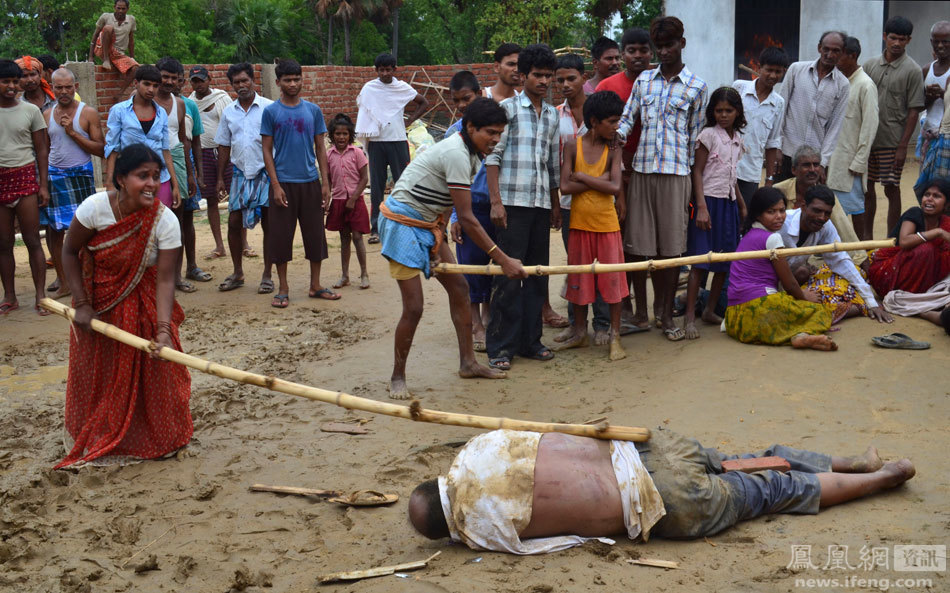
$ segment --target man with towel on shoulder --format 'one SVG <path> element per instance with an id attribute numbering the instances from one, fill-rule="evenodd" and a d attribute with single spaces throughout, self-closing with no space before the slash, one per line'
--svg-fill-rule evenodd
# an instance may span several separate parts
<path id="1" fill-rule="evenodd" d="M 368 244 L 379 243 L 378 226 L 379 207 L 382 202 L 387 179 L 387 166 L 392 170 L 393 184 L 397 181 L 410 160 L 406 128 L 423 115 L 429 106 L 429 102 L 407 83 L 394 78 L 396 59 L 391 54 L 383 53 L 376 57 L 374 64 L 378 78 L 365 83 L 357 97 L 358 115 L 356 126 L 356 135 L 367 140 L 371 194 L 371 233 Z M 416 108 L 405 123 L 403 117 L 405 107 L 410 103 L 416 103 Z"/>

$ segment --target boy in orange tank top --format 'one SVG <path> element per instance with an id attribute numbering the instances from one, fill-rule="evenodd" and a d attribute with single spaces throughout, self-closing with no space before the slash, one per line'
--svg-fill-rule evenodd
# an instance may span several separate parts
<path id="1" fill-rule="evenodd" d="M 625 105 L 614 91 L 601 91 L 588 97 L 584 105 L 584 121 L 589 131 L 572 143 L 564 143 L 560 188 L 561 192 L 572 196 L 568 258 L 569 265 L 589 265 L 593 263 L 623 263 L 624 259 L 620 227 L 623 202 L 617 203 L 621 208 L 619 215 L 613 196 L 620 190 L 621 176 L 621 151 L 610 147 Z M 600 274 L 568 274 L 567 298 L 574 306 L 574 334 L 554 348 L 560 350 L 588 345 L 587 324 L 587 305 L 594 302 L 598 291 L 609 306 L 611 324 L 609 348 L 609 360 L 619 360 L 627 356 L 620 342 L 620 328 L 621 300 L 629 294 L 624 271 Z"/>

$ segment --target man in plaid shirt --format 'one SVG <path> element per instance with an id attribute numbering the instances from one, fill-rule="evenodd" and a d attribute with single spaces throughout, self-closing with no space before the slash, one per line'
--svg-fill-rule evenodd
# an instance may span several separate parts
<path id="1" fill-rule="evenodd" d="M 554 75 L 557 58 L 546 44 L 534 44 L 522 50 L 518 58 L 518 68 L 524 79 L 524 92 L 500 102 L 508 117 L 508 124 L 493 152 L 485 160 L 492 221 L 495 226 L 498 247 L 505 253 L 523 262 L 525 266 L 549 264 L 550 227 L 560 228 L 559 188 L 560 184 L 559 117 L 555 107 L 543 101 Z M 515 354 L 547 362 L 554 354 L 541 343 L 542 327 L 542 310 L 547 294 L 547 277 L 533 276 L 522 280 L 496 276 L 493 281 L 490 322 L 486 338 L 490 367 L 507 371 Z"/>
<path id="2" fill-rule="evenodd" d="M 708 88 L 704 81 L 689 71 L 682 61 L 682 51 L 686 43 L 682 21 L 675 17 L 659 17 L 651 23 L 650 37 L 660 64 L 660 68 L 642 72 L 635 82 L 620 122 L 619 134 L 625 138 L 633 129 L 638 119 L 643 122 L 639 145 L 633 159 L 633 170 L 628 188 L 624 241 L 624 250 L 636 259 L 678 257 L 685 251 L 690 198 L 692 189 L 690 176 L 696 141 L 705 121 L 704 111 L 708 100 Z M 654 310 L 661 321 L 666 337 L 673 341 L 682 340 L 686 335 L 673 323 L 673 303 L 678 277 L 678 268 L 652 271 L 655 300 Z"/>

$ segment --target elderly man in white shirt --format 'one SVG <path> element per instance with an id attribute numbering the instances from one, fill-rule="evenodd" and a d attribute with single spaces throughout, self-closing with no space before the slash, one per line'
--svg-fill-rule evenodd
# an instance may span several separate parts
<path id="1" fill-rule="evenodd" d="M 880 322 L 892 323 L 894 319 L 880 307 L 869 284 L 846 252 L 831 252 L 820 255 L 826 266 L 817 270 L 808 263 L 808 255 L 788 256 L 787 261 L 798 282 L 805 288 L 818 292 L 824 304 L 835 307 L 833 322 L 862 313 Z M 789 210 L 780 233 L 786 248 L 804 247 L 839 242 L 840 238 L 833 224 L 828 224 L 835 202 L 834 192 L 822 184 L 809 188 L 805 195 L 805 204 L 802 208 Z"/>
<path id="2" fill-rule="evenodd" d="M 258 290 L 258 294 L 266 294 L 274 291 L 267 245 L 267 208 L 270 181 L 264 167 L 262 141 L 260 132 L 263 109 L 274 102 L 255 93 L 253 66 L 247 62 L 230 66 L 227 75 L 239 98 L 223 109 L 214 141 L 218 146 L 218 161 L 216 189 L 219 195 L 225 191 L 225 169 L 229 162 L 234 166 L 229 192 L 228 244 L 234 268 L 232 273 L 218 288 L 222 291 L 234 290 L 244 285 L 243 256 L 243 229 L 252 229 L 260 219 L 264 234 L 264 270 Z"/>

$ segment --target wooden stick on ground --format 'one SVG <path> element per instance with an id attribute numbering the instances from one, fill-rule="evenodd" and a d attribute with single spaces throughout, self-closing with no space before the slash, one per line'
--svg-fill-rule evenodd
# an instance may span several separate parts
<path id="1" fill-rule="evenodd" d="M 716 253 L 712 252 L 703 255 L 617 264 L 604 264 L 596 262 L 589 265 L 533 266 L 524 266 L 530 275 L 543 275 L 620 272 L 648 271 L 657 269 L 672 268 L 686 265 L 728 262 L 742 260 L 782 257 L 786 258 L 798 255 L 812 255 L 831 252 L 867 250 L 891 247 L 896 243 L 894 239 L 886 240 L 828 244 L 805 247 L 741 252 Z M 495 265 L 466 265 L 441 263 L 432 267 L 433 272 L 438 273 L 492 275 L 503 275 L 502 267 Z"/>
<path id="2" fill-rule="evenodd" d="M 164 346 L 157 354 L 160 358 L 220 377 L 342 407 L 425 422 L 490 430 L 501 429 L 521 430 L 546 433 L 555 432 L 609 440 L 648 441 L 651 432 L 645 428 L 612 426 L 605 422 L 594 426 L 571 424 L 538 422 L 428 410 L 415 401 L 409 406 L 393 404 L 322 389 L 257 374 L 208 361 Z M 99 320 L 92 320 L 93 330 L 117 341 L 142 351 L 151 353 L 151 342 Z M 45 309 L 72 321 L 76 310 L 46 297 L 39 305 Z"/>
<path id="3" fill-rule="evenodd" d="M 675 561 L 670 561 L 655 559 L 642 558 L 638 559 L 627 559 L 626 562 L 630 564 L 664 568 L 671 569 L 675 569 L 679 568 L 679 563 Z"/>
<path id="4" fill-rule="evenodd" d="M 423 568 L 431 561 L 441 554 L 441 551 L 437 551 L 431 556 L 424 560 L 388 566 L 379 567 L 371 569 L 343 572 L 330 574 L 319 577 L 319 583 L 325 583 L 343 580 L 352 580 L 389 575 L 399 571 L 413 570 Z"/>
<path id="5" fill-rule="evenodd" d="M 249 490 L 256 492 L 267 492 L 283 494 L 306 496 L 333 497 L 343 495 L 342 491 L 334 490 L 324 490 L 286 486 L 274 486 L 262 484 L 255 484 L 249 487 Z"/>

